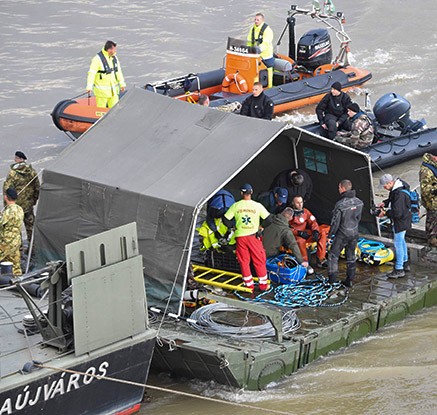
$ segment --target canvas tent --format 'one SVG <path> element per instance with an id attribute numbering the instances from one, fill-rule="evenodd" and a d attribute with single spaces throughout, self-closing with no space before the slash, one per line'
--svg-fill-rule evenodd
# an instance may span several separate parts
<path id="1" fill-rule="evenodd" d="M 44 171 L 35 230 L 36 253 L 39 262 L 63 258 L 65 244 L 133 221 L 137 222 L 140 250 L 144 259 L 144 271 L 149 305 L 164 306 L 174 288 L 171 303 L 177 306 L 184 283 L 195 232 L 196 220 L 200 209 L 215 192 L 225 186 L 238 197 L 238 189 L 242 182 L 250 182 L 258 192 L 267 189 L 275 175 L 280 171 L 298 165 L 307 168 L 314 182 L 314 212 L 329 221 L 329 214 L 338 198 L 337 182 L 345 176 L 352 179 L 360 197 L 369 205 L 372 199 L 370 164 L 368 156 L 354 150 L 349 150 L 297 128 L 286 129 L 283 123 L 254 119 L 186 103 L 134 88 L 106 116 L 63 152 L 53 164 Z M 375 231 L 375 219 L 365 216 L 363 223 L 370 232 Z"/>

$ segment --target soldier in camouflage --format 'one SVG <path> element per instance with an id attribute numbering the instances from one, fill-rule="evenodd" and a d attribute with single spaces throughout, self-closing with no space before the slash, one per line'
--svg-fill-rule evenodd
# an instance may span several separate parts
<path id="1" fill-rule="evenodd" d="M 426 228 L 425 226 L 428 241 L 431 246 L 437 247 L 437 156 L 429 153 L 425 153 L 422 160 L 423 161 L 419 172 L 419 176 L 421 191 L 421 201 L 427 212 L 426 217 Z"/>
<path id="2" fill-rule="evenodd" d="M 26 163 L 27 158 L 23 152 L 17 151 L 15 154 L 15 163 L 12 164 L 10 171 L 3 186 L 3 194 L 5 194 L 5 190 L 9 188 L 14 188 L 18 194 L 18 198 L 16 202 L 24 210 L 24 222 L 26 230 L 27 238 L 29 245 L 30 245 L 34 221 L 35 218 L 33 208 L 37 201 L 39 196 L 40 183 L 36 172 L 32 167 L 32 166 Z"/>
<path id="3" fill-rule="evenodd" d="M 374 132 L 373 124 L 365 112 L 361 111 L 359 105 L 355 103 L 348 104 L 347 112 L 351 123 L 351 131 L 338 131 L 334 140 L 350 147 L 357 149 L 361 149 L 369 146 L 373 142 Z"/>
<path id="4" fill-rule="evenodd" d="M 12 188 L 8 188 L 4 193 L 4 201 L 6 206 L 0 216 L 0 261 L 10 261 L 13 265 L 13 275 L 21 275 L 22 273 L 20 262 L 21 233 L 21 229 L 23 222 L 24 214 L 23 210 L 16 202 L 18 196 L 16 190 Z"/>

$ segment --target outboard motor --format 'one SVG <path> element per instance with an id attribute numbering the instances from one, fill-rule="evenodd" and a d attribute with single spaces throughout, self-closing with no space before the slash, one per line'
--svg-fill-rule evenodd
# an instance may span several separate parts
<path id="1" fill-rule="evenodd" d="M 318 66 L 332 63 L 332 45 L 330 36 L 327 29 L 319 28 L 307 32 L 299 39 L 297 50 L 297 58 L 296 62 L 298 66 L 303 66 L 313 72 Z"/>
<path id="2" fill-rule="evenodd" d="M 373 108 L 373 112 L 379 124 L 384 127 L 401 130 L 401 135 L 413 131 L 417 131 L 425 126 L 425 122 L 423 119 L 419 121 L 410 119 L 410 110 L 411 106 L 410 102 L 400 95 L 393 93 L 387 93 L 377 100 Z"/>

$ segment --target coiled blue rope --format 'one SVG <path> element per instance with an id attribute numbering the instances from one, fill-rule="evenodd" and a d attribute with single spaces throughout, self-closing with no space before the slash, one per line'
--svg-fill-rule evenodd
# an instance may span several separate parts
<path id="1" fill-rule="evenodd" d="M 311 280 L 304 280 L 297 284 L 280 285 L 260 294 L 253 298 L 244 296 L 237 292 L 234 293 L 240 300 L 247 301 L 251 301 L 270 304 L 278 306 L 295 308 L 306 307 L 337 307 L 345 303 L 348 298 L 348 290 L 342 291 L 346 288 L 340 283 L 330 284 L 327 279 L 321 276 L 316 276 L 316 278 Z M 334 299 L 334 294 L 336 294 L 336 302 L 327 301 Z"/>

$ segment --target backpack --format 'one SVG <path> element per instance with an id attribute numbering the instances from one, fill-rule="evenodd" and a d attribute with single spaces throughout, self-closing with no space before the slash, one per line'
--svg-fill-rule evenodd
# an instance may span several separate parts
<path id="1" fill-rule="evenodd" d="M 213 208 L 217 210 L 218 211 L 223 211 L 223 215 L 235 201 L 235 199 L 233 195 L 229 191 L 222 189 L 221 189 L 211 197 L 207 204 L 207 208 Z"/>
<path id="2" fill-rule="evenodd" d="M 415 224 L 419 223 L 420 219 L 419 213 L 420 209 L 420 198 L 419 193 L 415 190 L 402 189 L 402 193 L 403 192 L 409 196 L 411 205 L 410 209 L 412 216 L 412 223 Z"/>
<path id="3" fill-rule="evenodd" d="M 232 204 L 235 203 L 235 199 L 233 195 L 228 190 L 221 189 L 211 197 L 211 199 L 207 203 L 207 212 L 206 221 L 209 227 L 213 232 L 217 232 L 217 227 L 214 219 L 222 217 L 227 211 Z"/>

